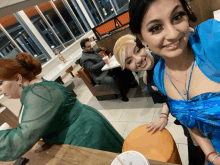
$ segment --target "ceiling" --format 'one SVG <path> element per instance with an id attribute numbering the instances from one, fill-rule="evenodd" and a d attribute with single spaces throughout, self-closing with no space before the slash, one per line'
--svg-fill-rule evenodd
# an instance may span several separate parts
<path id="1" fill-rule="evenodd" d="M 12 5 L 22 2 L 27 1 L 25 0 L 0 0 L 0 8 L 6 7 Z"/>
<path id="2" fill-rule="evenodd" d="M 0 18 L 11 14 L 21 10 L 23 10 L 31 7 L 45 2 L 47 2 L 50 0 L 0 0 Z"/>

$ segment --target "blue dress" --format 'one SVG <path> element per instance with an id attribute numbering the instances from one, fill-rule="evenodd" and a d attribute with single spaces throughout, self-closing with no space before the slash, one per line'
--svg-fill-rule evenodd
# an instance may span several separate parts
<path id="1" fill-rule="evenodd" d="M 184 100 L 175 100 L 168 97 L 169 101 L 170 109 L 171 114 L 177 118 L 180 122 L 180 123 L 188 128 L 193 129 L 197 126 L 203 134 L 205 136 L 210 139 L 216 151 L 220 152 L 220 91 L 216 93 L 204 93 L 194 97 L 186 101 Z M 206 77 L 207 76 L 210 80 L 220 83 L 220 22 L 213 19 L 209 19 L 211 20 L 206 21 L 199 25 L 195 29 L 195 33 L 191 33 L 189 38 L 189 42 L 194 52 L 195 59 L 200 69 Z M 161 58 L 155 68 L 154 73 L 154 79 L 155 83 L 162 93 L 167 96 L 164 86 L 164 81 L 165 61 Z"/>

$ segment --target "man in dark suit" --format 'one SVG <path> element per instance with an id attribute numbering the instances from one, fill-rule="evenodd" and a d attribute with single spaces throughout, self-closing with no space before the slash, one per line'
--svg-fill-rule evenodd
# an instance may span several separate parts
<path id="1" fill-rule="evenodd" d="M 124 95 L 123 95 L 119 89 L 118 85 L 114 78 L 109 74 L 109 71 L 103 71 L 101 70 L 105 64 L 100 54 L 98 53 L 102 50 L 106 51 L 106 48 L 98 48 L 95 50 L 91 47 L 91 43 L 90 43 L 88 38 L 81 40 L 80 44 L 82 49 L 83 49 L 83 53 L 81 58 L 80 61 L 81 66 L 83 66 L 90 75 L 95 83 L 98 84 L 108 84 L 115 93 L 118 94 L 119 98 L 123 101 L 129 101 L 129 99 Z"/>

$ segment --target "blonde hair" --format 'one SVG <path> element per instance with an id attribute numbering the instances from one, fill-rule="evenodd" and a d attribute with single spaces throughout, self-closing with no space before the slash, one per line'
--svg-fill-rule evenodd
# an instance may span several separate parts
<path id="1" fill-rule="evenodd" d="M 113 54 L 114 54 L 116 59 L 119 63 L 121 65 L 122 69 L 125 69 L 125 54 L 126 48 L 127 46 L 132 44 L 136 44 L 135 39 L 136 41 L 136 37 L 132 36 L 134 35 L 126 34 L 128 35 L 125 35 L 119 38 L 116 42 L 113 49 Z"/>

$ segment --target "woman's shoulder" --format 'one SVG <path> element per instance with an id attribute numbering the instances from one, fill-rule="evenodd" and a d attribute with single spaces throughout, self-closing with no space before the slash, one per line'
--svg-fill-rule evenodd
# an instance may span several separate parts
<path id="1" fill-rule="evenodd" d="M 55 96 L 60 95 L 61 97 L 62 93 L 62 90 L 56 82 L 47 81 L 43 81 L 41 82 L 37 82 L 28 86 L 23 89 L 22 94 L 22 99 L 25 99 L 31 97 L 41 98 L 45 99 L 49 101 L 52 101 L 54 97 Z"/>
<path id="2" fill-rule="evenodd" d="M 212 80 L 220 83 L 220 64 L 219 66 L 220 60 L 220 54 L 219 50 L 220 44 L 220 22 L 216 20 L 212 19 L 211 19 L 202 23 L 195 28 L 195 32 L 190 34 L 189 41 L 190 44 L 194 52 L 197 63 L 200 68 L 204 74 Z"/>

